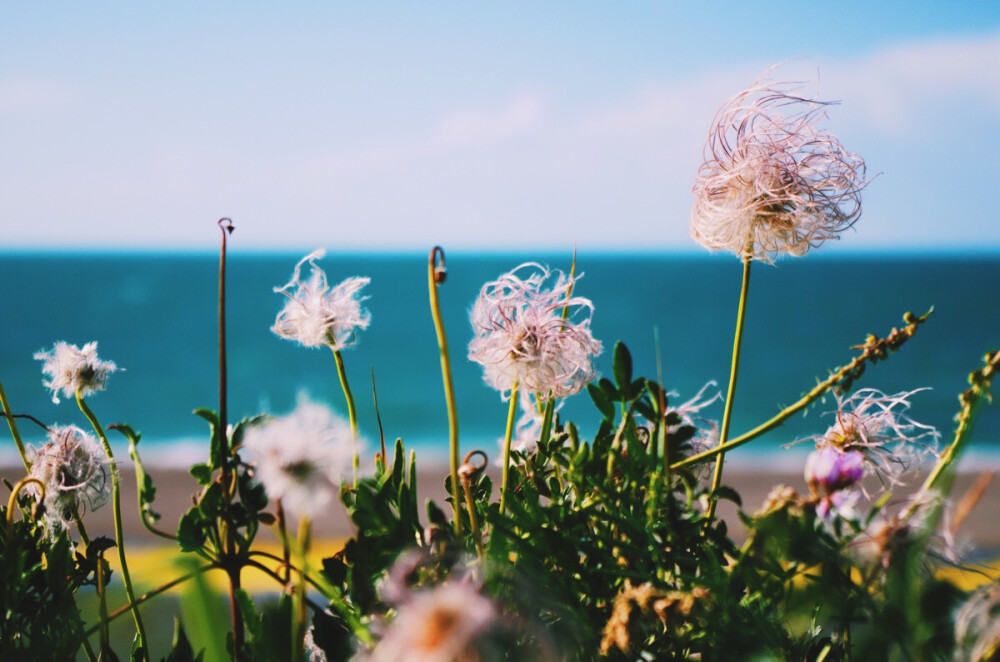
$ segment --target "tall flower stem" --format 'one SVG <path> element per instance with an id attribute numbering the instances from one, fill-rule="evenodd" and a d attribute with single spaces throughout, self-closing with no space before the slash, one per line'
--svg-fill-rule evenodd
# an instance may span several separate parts
<path id="1" fill-rule="evenodd" d="M 143 659 L 148 662 L 149 658 L 148 643 L 143 622 L 136 600 L 131 577 L 129 572 L 125 550 L 121 512 L 120 481 L 119 471 L 106 434 L 96 417 L 84 400 L 82 392 L 78 390 L 76 394 L 76 399 L 78 406 L 92 426 L 100 440 L 104 451 L 109 461 L 112 481 L 112 504 L 116 545 L 124 584 L 129 602 L 132 606 L 132 613 L 139 639 L 139 645 L 143 652 Z"/>
<path id="2" fill-rule="evenodd" d="M 505 508 L 509 484 L 510 452 L 515 423 L 519 394 L 519 385 L 516 381 L 511 390 L 510 401 L 505 432 L 502 465 L 501 492 L 499 510 L 501 514 L 505 511 Z"/>
<path id="3" fill-rule="evenodd" d="M 449 448 L 452 501 L 455 533 L 461 533 L 459 468 L 459 446 L 457 410 L 452 379 L 448 345 L 441 313 L 437 289 L 446 279 L 445 255 L 441 246 L 435 246 L 430 253 L 428 265 L 428 280 L 430 305 L 440 352 L 440 359 L 449 423 Z"/>
<path id="4" fill-rule="evenodd" d="M 724 412 L 719 435 L 719 446 L 723 446 L 727 442 L 735 391 L 737 382 L 748 290 L 750 281 L 750 270 L 752 259 L 748 257 L 743 260 L 742 281 L 732 353 L 730 376 L 726 396 Z M 711 491 L 713 495 L 721 484 L 724 461 L 724 451 L 718 453 L 711 485 Z M 713 497 L 710 503 L 706 518 L 710 521 L 714 515 L 717 502 Z"/>
<path id="5" fill-rule="evenodd" d="M 336 349 L 332 349 L 341 386 L 345 397 L 351 431 L 352 439 L 355 443 L 358 438 L 358 428 L 355 402 L 353 396 L 348 380 L 341 352 Z M 353 459 L 354 482 L 356 487 L 357 481 L 357 475 L 360 464 L 360 460 L 356 443 Z"/>
<path id="6" fill-rule="evenodd" d="M 231 478 L 231 469 L 232 459 L 229 446 L 228 421 L 228 395 L 226 333 L 226 275 L 227 237 L 234 231 L 235 226 L 230 218 L 224 217 L 217 222 L 221 232 L 218 288 L 218 336 L 219 358 L 219 415 L 221 474 L 224 498 L 227 504 L 232 501 L 235 482 Z M 241 587 L 240 564 L 227 564 L 226 571 L 230 580 L 230 607 L 234 638 L 234 661 L 241 660 L 244 636 L 243 621 L 239 610 L 236 594 Z M 231 526 L 225 525 L 224 557 L 235 558 L 236 553 L 236 545 Z"/>
<path id="7" fill-rule="evenodd" d="M 8 399 L 1 383 L 0 384 L 0 406 L 2 406 L 3 414 L 6 419 L 13 438 L 26 471 L 30 473 L 31 469 L 31 464 L 27 457 L 26 449 L 24 445 L 9 405 Z"/>

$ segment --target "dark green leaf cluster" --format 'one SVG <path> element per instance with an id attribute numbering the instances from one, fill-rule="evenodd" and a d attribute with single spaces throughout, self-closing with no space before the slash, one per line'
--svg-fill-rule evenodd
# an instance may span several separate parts
<path id="1" fill-rule="evenodd" d="M 84 639 L 83 621 L 77 609 L 75 594 L 81 587 L 97 584 L 99 565 L 105 584 L 112 575 L 102 553 L 115 544 L 107 538 L 93 539 L 84 552 L 75 552 L 66 531 L 50 532 L 42 521 L 31 516 L 33 498 L 22 497 L 17 507 L 24 516 L 16 521 L 13 513 L 7 526 L 0 525 L 0 654 L 0 660 L 70 660 Z M 8 520 L 7 507 L 0 507 L 0 523 Z"/>

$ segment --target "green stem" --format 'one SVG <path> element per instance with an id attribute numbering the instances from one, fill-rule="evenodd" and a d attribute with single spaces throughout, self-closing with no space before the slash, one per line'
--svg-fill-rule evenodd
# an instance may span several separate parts
<path id="1" fill-rule="evenodd" d="M 311 532 L 311 525 L 308 517 L 301 517 L 299 524 L 297 543 L 297 553 L 301 559 L 300 565 L 299 580 L 293 590 L 292 623 L 291 660 L 297 661 L 302 659 L 304 638 L 307 630 L 307 621 L 305 600 L 307 587 L 306 571 L 307 567 L 305 559 L 310 544 Z"/>
<path id="2" fill-rule="evenodd" d="M 454 524 L 456 534 L 461 532 L 460 501 L 461 501 L 458 471 L 459 467 L 459 443 L 457 410 L 452 379 L 447 339 L 441 314 L 437 288 L 445 280 L 446 272 L 444 250 L 439 246 L 435 246 L 430 253 L 428 265 L 428 281 L 430 306 L 440 352 L 440 359 L 449 423 L 449 436 L 450 470 Z"/>
<path id="3" fill-rule="evenodd" d="M 147 601 L 208 570 L 219 567 L 215 565 L 206 565 L 200 567 L 196 570 L 168 582 L 138 597 L 135 602 L 124 605 L 107 615 L 106 619 L 99 623 L 89 628 L 85 633 L 87 637 L 91 636 L 97 632 L 105 623 L 109 623 L 129 611 L 134 607 Z"/>
<path id="4" fill-rule="evenodd" d="M 752 259 L 744 257 L 741 290 L 732 352 L 731 369 L 719 439 L 719 447 L 724 446 L 727 440 L 737 379 L 743 333 Z M 716 463 L 710 490 L 713 495 L 721 484 L 724 460 L 724 451 L 720 451 L 716 458 Z M 713 498 L 710 502 L 707 517 L 709 521 L 713 518 L 717 501 Z"/>
<path id="5" fill-rule="evenodd" d="M 510 402 L 506 425 L 502 465 L 501 490 L 499 513 L 504 513 L 508 491 L 511 443 L 513 435 L 518 404 L 519 392 L 519 385 L 516 381 L 511 389 Z"/>
<path id="6" fill-rule="evenodd" d="M 358 472 L 360 465 L 360 459 L 357 446 L 358 430 L 356 407 L 352 392 L 349 384 L 344 363 L 341 352 L 335 348 L 331 347 L 334 357 L 341 386 L 345 397 L 351 431 L 352 442 L 354 442 L 354 452 L 352 464 L 353 468 L 353 480 L 355 488 L 357 487 L 358 476 Z"/>
<path id="7" fill-rule="evenodd" d="M 9 405 L 6 394 L 0 382 L 0 406 L 2 406 L 4 416 L 6 419 L 16 446 L 25 468 L 26 472 L 30 473 L 31 469 L 31 464 L 27 457 L 26 449 L 24 445 Z"/>
<path id="8" fill-rule="evenodd" d="M 890 352 L 894 352 L 915 334 L 920 325 L 926 321 L 932 312 L 928 311 L 924 316 L 917 317 L 908 312 L 904 314 L 904 320 L 908 325 L 902 329 L 894 329 L 884 340 L 869 334 L 865 344 L 853 348 L 862 350 L 860 354 L 843 366 L 833 371 L 827 379 L 819 383 L 796 402 L 785 408 L 772 418 L 735 439 L 720 444 L 714 448 L 687 457 L 670 465 L 672 471 L 715 456 L 743 445 L 779 426 L 786 420 L 806 407 L 833 388 L 843 389 L 862 374 L 866 362 L 884 360 Z"/>
<path id="9" fill-rule="evenodd" d="M 927 493 L 936 487 L 947 469 L 959 455 L 970 436 L 978 409 L 984 399 L 990 400 L 990 387 L 993 377 L 1000 366 L 1000 350 L 986 354 L 984 360 L 985 366 L 969 375 L 971 387 L 959 396 L 961 408 L 956 418 L 957 424 L 953 440 L 941 455 L 934 468 L 925 481 L 921 489 L 921 493 Z M 908 509 L 908 516 L 916 511 L 917 501 Z"/>
<path id="10" fill-rule="evenodd" d="M 77 404 L 94 429 L 100 440 L 104 451 L 109 461 L 112 480 L 112 503 L 116 546 L 127 596 L 132 608 L 132 613 L 143 654 L 143 658 L 148 662 L 150 660 L 144 625 L 136 602 L 133 586 L 126 559 L 121 512 L 120 485 L 120 479 L 117 464 L 114 459 L 111 447 L 104 430 L 93 413 L 85 402 L 80 389 L 76 393 Z"/>
<path id="11" fill-rule="evenodd" d="M 40 501 L 44 502 L 46 491 L 45 485 L 40 479 L 28 476 L 22 479 L 14 486 L 8 500 L 6 515 L 6 536 L 9 541 L 12 536 L 12 531 L 14 520 L 14 515 L 17 505 L 17 498 L 21 490 L 29 484 L 37 484 L 40 493 L 39 496 Z"/>

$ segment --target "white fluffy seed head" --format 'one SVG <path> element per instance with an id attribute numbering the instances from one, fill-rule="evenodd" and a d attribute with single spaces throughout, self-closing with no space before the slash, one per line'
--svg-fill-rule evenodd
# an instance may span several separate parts
<path id="1" fill-rule="evenodd" d="M 770 263 L 783 254 L 800 256 L 851 226 L 861 213 L 860 191 L 867 185 L 864 159 L 844 149 L 836 137 L 815 128 L 828 103 L 793 95 L 794 86 L 761 79 L 728 101 L 716 114 L 705 148 L 705 156 L 693 188 L 695 198 L 690 223 L 692 237 L 707 249 L 734 252 L 738 257 Z"/>
<path id="2" fill-rule="evenodd" d="M 572 289 L 578 279 L 533 263 L 525 263 L 483 286 L 471 312 L 471 321 L 475 336 L 469 346 L 469 359 L 484 366 L 484 381 L 508 399 L 514 386 L 543 398 L 568 396 L 576 393 L 597 376 L 593 361 L 602 349 L 601 343 L 593 338 L 590 328 L 593 306 L 589 299 L 571 295 Z M 568 309 L 569 315 L 563 320 L 563 309 Z"/>
<path id="3" fill-rule="evenodd" d="M 109 375 L 119 369 L 113 362 L 100 360 L 97 355 L 97 341 L 88 343 L 81 348 L 62 341 L 55 343 L 51 351 L 40 351 L 34 354 L 34 359 L 43 361 L 42 373 L 49 376 L 48 380 L 43 381 L 44 386 L 52 391 L 54 403 L 59 403 L 59 393 L 68 398 L 73 398 L 78 391 L 84 396 L 104 389 Z"/>
<path id="4" fill-rule="evenodd" d="M 323 405 L 301 397 L 296 409 L 288 415 L 273 419 L 245 431 L 243 444 L 253 458 L 256 476 L 271 499 L 280 499 L 285 510 L 300 518 L 315 518 L 323 514 L 338 498 L 342 484 L 350 477 L 357 443 L 353 439 L 349 424 Z"/>
<path id="5" fill-rule="evenodd" d="M 75 426 L 54 426 L 49 430 L 47 443 L 37 449 L 29 446 L 30 476 L 39 480 L 45 485 L 45 517 L 50 529 L 56 530 L 72 522 L 76 513 L 83 514 L 101 507 L 108 500 L 110 487 L 105 466 L 106 458 L 102 449 L 94 437 Z"/>
<path id="6" fill-rule="evenodd" d="M 365 277 L 352 277 L 331 288 L 328 284 L 325 272 L 315 262 L 326 254 L 321 248 L 308 255 L 296 265 L 291 281 L 274 291 L 285 295 L 288 299 L 271 330 L 280 337 L 298 342 L 306 347 L 329 346 L 336 351 L 356 344 L 358 331 L 366 329 L 370 322 L 370 313 L 360 305 L 367 298 L 360 295 L 361 289 L 370 283 L 370 279 Z M 311 272 L 308 280 L 301 280 L 301 269 L 308 262 Z"/>
<path id="7" fill-rule="evenodd" d="M 479 659 L 476 653 L 476 642 L 498 621 L 498 613 L 492 601 L 480 593 L 475 585 L 467 582 L 450 581 L 434 587 L 416 591 L 401 605 L 387 632 L 368 658 L 369 662 L 387 662 L 399 660 L 409 660 L 415 662 L 448 662 Z"/>

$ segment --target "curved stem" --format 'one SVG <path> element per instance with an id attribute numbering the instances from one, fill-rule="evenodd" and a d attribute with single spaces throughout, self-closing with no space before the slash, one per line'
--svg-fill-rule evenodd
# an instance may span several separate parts
<path id="1" fill-rule="evenodd" d="M 340 382 L 343 390 L 347 406 L 352 438 L 352 442 L 354 442 L 353 471 L 353 481 L 355 488 L 357 487 L 358 475 L 360 460 L 356 443 L 358 438 L 358 430 L 356 408 L 352 392 L 349 385 L 343 359 L 340 351 L 331 347 L 334 357 Z"/>
<path id="2" fill-rule="evenodd" d="M 2 406 L 3 414 L 6 419 L 26 472 L 30 473 L 31 469 L 31 464 L 27 457 L 26 449 L 21 438 L 8 402 L 6 394 L 0 382 L 0 406 Z"/>
<path id="3" fill-rule="evenodd" d="M 109 461 L 112 480 L 112 504 L 116 545 L 127 597 L 132 605 L 132 613 L 144 659 L 148 662 L 149 654 L 146 634 L 141 615 L 136 604 L 133 586 L 126 559 L 121 512 L 120 483 L 119 471 L 108 440 L 104 430 L 93 413 L 83 399 L 82 393 L 78 390 L 76 394 L 77 404 L 94 429 L 100 440 L 104 451 Z"/>
<path id="4" fill-rule="evenodd" d="M 40 492 L 40 500 L 44 502 L 46 491 L 44 483 L 37 478 L 28 476 L 22 479 L 14 485 L 8 500 L 6 515 L 6 535 L 9 540 L 12 536 L 12 529 L 14 521 L 14 514 L 17 503 L 17 498 L 21 490 L 29 484 L 36 484 Z"/>
<path id="5" fill-rule="evenodd" d="M 519 395 L 519 383 L 515 382 L 511 390 L 510 401 L 506 425 L 502 463 L 501 494 L 500 498 L 499 511 L 501 514 L 505 512 L 505 508 L 509 484 L 510 453 Z"/>
<path id="6" fill-rule="evenodd" d="M 441 315 L 437 287 L 445 281 L 446 273 L 444 250 L 439 246 L 435 246 L 430 253 L 428 265 L 428 279 L 430 306 L 440 352 L 440 358 L 449 422 L 449 435 L 450 469 L 454 526 L 456 534 L 461 532 L 460 501 L 458 467 L 459 469 L 459 443 L 457 410 L 454 393 L 447 340 Z"/>
<path id="7" fill-rule="evenodd" d="M 722 447 L 727 441 L 733 403 L 738 374 L 739 363 L 746 308 L 747 297 L 752 259 L 744 258 L 741 288 L 733 346 L 730 375 L 725 404 L 723 419 L 721 424 L 718 447 Z M 710 490 L 713 495 L 721 484 L 724 460 L 724 451 L 720 451 L 716 457 L 716 463 Z M 710 502 L 707 514 L 707 520 L 711 521 L 715 512 L 717 501 L 713 498 Z"/>

